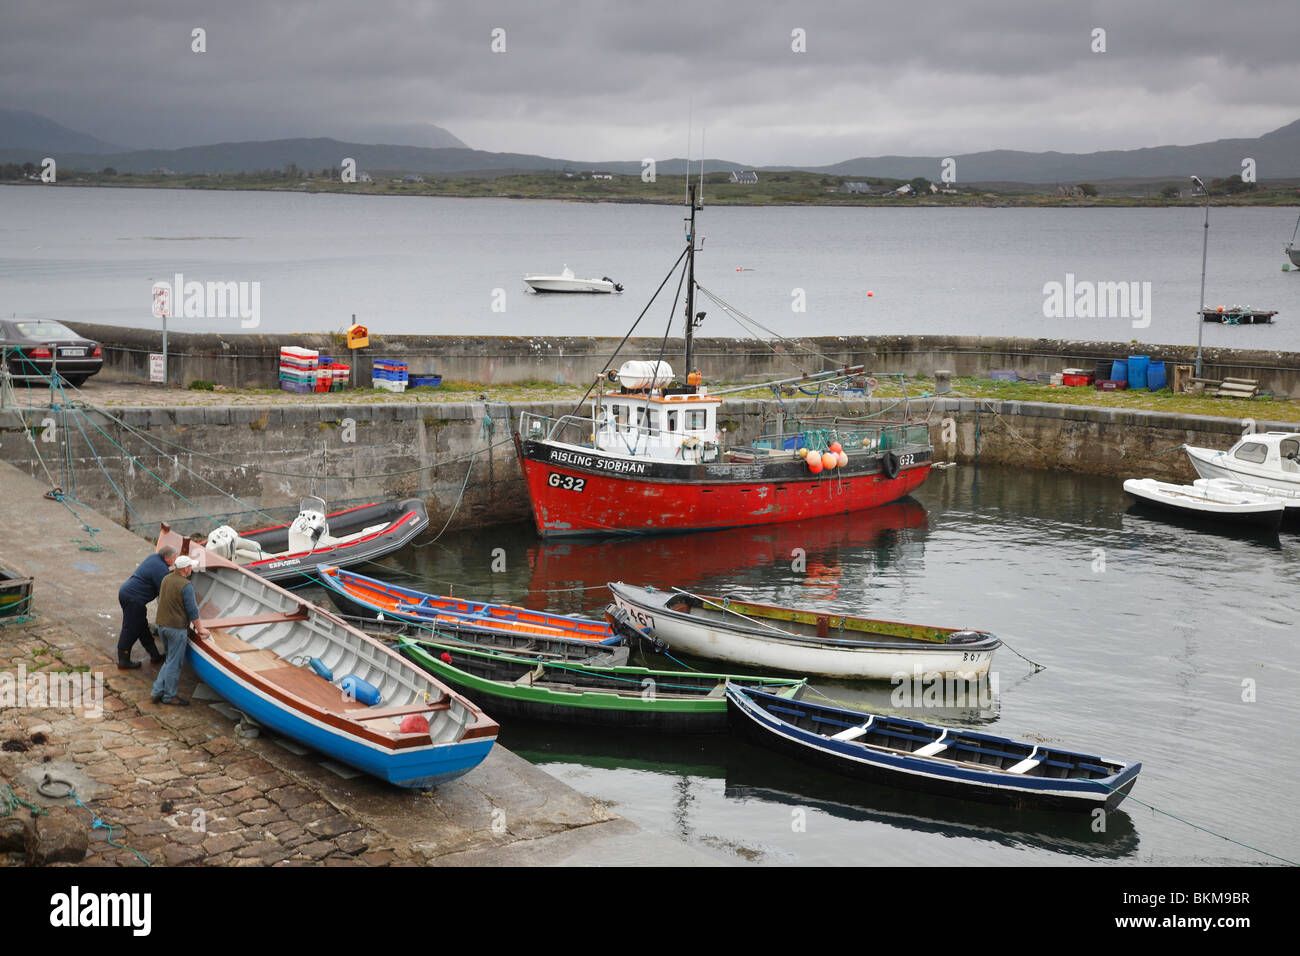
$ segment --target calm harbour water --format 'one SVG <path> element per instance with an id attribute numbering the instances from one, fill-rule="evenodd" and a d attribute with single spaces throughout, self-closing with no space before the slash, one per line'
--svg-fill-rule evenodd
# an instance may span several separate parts
<path id="1" fill-rule="evenodd" d="M 1288 535 L 1268 543 L 1183 529 L 1131 513 L 1116 479 L 961 466 L 934 474 L 913 497 L 883 509 L 827 520 L 658 539 L 542 544 L 528 525 L 486 530 L 407 550 L 369 571 L 419 588 L 599 616 L 609 596 L 599 585 L 615 574 L 623 580 L 829 608 L 891 619 L 988 628 L 1047 669 L 1037 673 L 1005 646 L 993 659 L 999 690 L 990 707 L 915 711 L 923 719 L 973 726 L 1014 737 L 1060 741 L 1063 745 L 1145 765 L 1133 796 L 1168 813 L 1289 859 L 1300 860 L 1300 820 L 1286 808 L 1300 780 L 1297 737 L 1300 703 L 1289 687 L 1300 671 L 1300 645 L 1294 639 L 1300 537 Z M 1278 862 L 1127 800 L 1096 834 L 1088 815 L 1016 812 L 852 782 L 725 736 L 665 739 L 516 724 L 503 729 L 502 743 L 643 826 L 734 862 L 768 864 L 1247 864 Z M 889 708 L 891 686 L 815 680 L 829 697 Z M 506 549 L 506 571 L 491 571 L 493 548 Z M 793 548 L 807 552 L 806 569 L 791 570 Z M 1242 700 L 1246 679 L 1254 682 L 1254 702 Z"/>
<path id="2" fill-rule="evenodd" d="M 482 199 L 428 199 L 288 193 L 0 186 L 0 282 L 5 290 L 4 313 L 154 328 L 149 294 L 155 280 L 254 281 L 261 283 L 260 332 L 341 330 L 354 314 L 374 331 L 393 333 L 623 335 L 684 246 L 681 207 Z M 743 207 L 705 207 L 697 279 L 734 306 L 783 334 L 977 334 L 1187 344 L 1197 339 L 1203 210 L 1195 207 L 1118 209 Z M 1206 345 L 1300 349 L 1300 270 L 1282 273 L 1282 244 L 1292 236 L 1294 208 L 1215 208 L 1211 217 L 1207 303 L 1279 310 L 1277 325 L 1253 327 L 1206 326 Z M 1066 281 L 1067 273 L 1084 282 L 1151 283 L 1151 326 L 1137 330 L 1129 318 L 1045 318 L 1045 283 Z M 581 276 L 610 276 L 627 286 L 623 296 L 537 296 L 524 291 L 523 272 L 557 272 L 567 263 Z M 715 306 L 700 305 L 710 313 L 701 332 L 712 337 L 749 335 Z M 238 319 L 173 319 L 172 329 L 239 332 Z M 669 309 L 659 302 L 638 331 L 660 336 Z M 791 311 L 796 288 L 806 296 L 807 313 Z"/>

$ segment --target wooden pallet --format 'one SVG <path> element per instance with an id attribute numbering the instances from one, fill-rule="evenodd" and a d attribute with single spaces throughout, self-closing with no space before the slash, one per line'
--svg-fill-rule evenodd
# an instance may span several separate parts
<path id="1" fill-rule="evenodd" d="M 1203 394 L 1209 397 L 1250 399 L 1255 397 L 1258 391 L 1258 381 L 1254 380 L 1238 378 L 1227 378 L 1220 380 L 1193 377 L 1188 380 L 1189 384 L 1188 391 Z"/>

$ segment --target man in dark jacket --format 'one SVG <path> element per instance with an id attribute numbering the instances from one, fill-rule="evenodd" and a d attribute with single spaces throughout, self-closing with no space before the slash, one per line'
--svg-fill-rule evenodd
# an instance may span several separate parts
<path id="1" fill-rule="evenodd" d="M 140 663 L 131 661 L 131 651 L 137 639 L 156 665 L 163 663 L 164 657 L 158 650 L 148 626 L 147 605 L 158 597 L 161 582 L 171 570 L 176 552 L 174 548 L 166 546 L 144 560 L 133 574 L 119 589 L 119 601 L 124 616 L 117 647 L 118 669 L 125 670 L 140 668 Z"/>
<path id="2" fill-rule="evenodd" d="M 189 556 L 182 555 L 175 558 L 173 571 L 165 577 L 161 586 L 156 617 L 159 634 L 164 640 L 167 650 L 166 659 L 153 686 L 152 695 L 154 702 L 177 706 L 188 706 L 188 702 L 178 696 L 179 681 L 188 643 L 188 629 L 192 626 L 199 637 L 206 637 L 211 633 L 199 622 L 199 612 L 193 586 L 189 580 L 196 564 Z"/>

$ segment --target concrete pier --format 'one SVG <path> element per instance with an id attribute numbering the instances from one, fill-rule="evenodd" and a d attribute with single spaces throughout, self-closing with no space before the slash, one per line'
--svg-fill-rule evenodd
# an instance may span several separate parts
<path id="1" fill-rule="evenodd" d="M 255 738 L 240 736 L 234 711 L 184 673 L 180 696 L 194 700 L 189 708 L 154 704 L 149 696 L 155 669 L 116 670 L 114 652 L 121 619 L 116 590 L 151 550 L 151 544 L 88 508 L 47 499 L 46 485 L 0 462 L 0 562 L 34 577 L 34 619 L 0 628 L 0 694 L 12 693 L 21 676 L 24 690 L 0 710 L 0 798 L 13 794 L 44 811 L 38 817 L 21 804 L 0 818 L 0 865 L 69 863 L 114 866 L 171 865 L 717 865 L 721 861 L 630 823 L 498 745 L 479 769 L 428 794 L 404 791 L 330 763 L 320 755 L 266 732 Z M 47 775 L 74 785 L 84 807 L 77 807 L 72 797 L 42 797 L 37 789 Z M 91 829 L 93 816 L 121 829 Z"/>

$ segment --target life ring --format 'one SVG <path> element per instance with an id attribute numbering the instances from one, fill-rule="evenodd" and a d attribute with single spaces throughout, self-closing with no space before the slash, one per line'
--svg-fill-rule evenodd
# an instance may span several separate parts
<path id="1" fill-rule="evenodd" d="M 898 476 L 900 468 L 900 461 L 897 455 L 891 451 L 886 451 L 882 454 L 880 462 L 881 471 L 885 478 L 892 480 Z"/>

